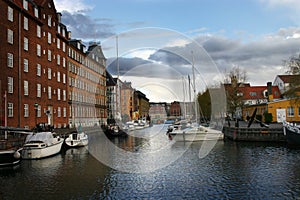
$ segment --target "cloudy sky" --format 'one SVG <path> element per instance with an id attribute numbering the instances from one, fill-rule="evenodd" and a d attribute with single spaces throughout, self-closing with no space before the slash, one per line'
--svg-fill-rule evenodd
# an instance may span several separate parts
<path id="1" fill-rule="evenodd" d="M 194 63 L 196 76 L 195 85 L 200 92 L 206 86 L 218 82 L 226 72 L 230 71 L 232 67 L 237 66 L 247 72 L 249 82 L 253 85 L 265 85 L 269 81 L 273 82 L 277 74 L 284 74 L 286 70 L 283 66 L 283 60 L 300 53 L 300 5 L 298 0 L 247 0 L 243 1 L 233 0 L 112 0 L 108 1 L 100 0 L 54 0 L 57 10 L 63 14 L 63 22 L 72 33 L 72 37 L 81 39 L 85 42 L 94 41 L 100 41 L 105 55 L 108 60 L 108 70 L 116 76 L 117 70 L 116 36 L 118 36 L 119 73 L 122 80 L 131 81 L 134 87 L 143 90 L 152 101 L 169 101 L 168 96 L 175 100 L 180 92 L 187 91 L 188 78 L 192 73 L 192 63 Z"/>

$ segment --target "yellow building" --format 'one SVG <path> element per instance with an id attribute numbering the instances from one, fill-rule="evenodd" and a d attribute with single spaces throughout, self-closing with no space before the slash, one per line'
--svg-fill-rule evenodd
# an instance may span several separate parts
<path id="1" fill-rule="evenodd" d="M 300 98 L 296 99 L 286 99 L 270 102 L 268 102 L 268 113 L 271 113 L 273 117 L 273 122 L 282 122 L 282 120 L 285 120 L 289 122 L 300 122 Z"/>

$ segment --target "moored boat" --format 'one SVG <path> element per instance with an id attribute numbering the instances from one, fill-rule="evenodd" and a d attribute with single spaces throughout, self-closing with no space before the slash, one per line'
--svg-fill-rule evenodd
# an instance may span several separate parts
<path id="1" fill-rule="evenodd" d="M 288 144 L 300 146 L 300 126 L 295 125 L 297 124 L 287 122 L 283 122 L 283 124 L 284 134 L 286 135 L 286 139 Z"/>
<path id="2" fill-rule="evenodd" d="M 75 132 L 71 133 L 65 140 L 65 144 L 68 146 L 66 147 L 80 147 L 88 145 L 88 135 L 86 133 L 82 132 L 78 133 L 79 132 Z"/>
<path id="3" fill-rule="evenodd" d="M 27 136 L 22 152 L 21 157 L 22 155 L 22 159 L 39 159 L 49 157 L 58 154 L 61 150 L 62 145 L 64 140 L 58 136 L 56 136 L 51 132 L 37 132 L 39 133 L 34 133 Z"/>
<path id="4" fill-rule="evenodd" d="M 23 131 L 18 130 L 20 129 L 15 128 L 1 127 L 0 146 L 0 167 L 11 166 L 16 165 L 20 163 L 22 147 L 24 143 L 26 136 L 27 132 Z M 25 131 L 30 131 L 28 130 L 27 130 Z"/>

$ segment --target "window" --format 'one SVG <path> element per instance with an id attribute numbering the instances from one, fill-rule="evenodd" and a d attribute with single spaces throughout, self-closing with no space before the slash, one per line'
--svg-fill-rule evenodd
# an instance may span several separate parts
<path id="1" fill-rule="evenodd" d="M 8 43 L 13 44 L 13 31 L 9 29 L 7 31 L 7 39 Z"/>
<path id="2" fill-rule="evenodd" d="M 41 97 L 41 84 L 37 84 L 37 97 Z"/>
<path id="3" fill-rule="evenodd" d="M 60 40 L 61 39 L 57 38 L 57 48 L 60 49 Z"/>
<path id="4" fill-rule="evenodd" d="M 56 99 L 60 101 L 61 99 L 61 91 L 58 87 L 57 92 L 57 98 L 59 99 Z"/>
<path id="5" fill-rule="evenodd" d="M 63 83 L 66 84 L 66 74 L 63 74 Z"/>
<path id="6" fill-rule="evenodd" d="M 13 77 L 8 77 L 8 93 L 13 93 Z"/>
<path id="7" fill-rule="evenodd" d="M 52 74 L 51 68 L 48 68 L 48 79 L 51 80 L 52 76 L 52 75 L 51 72 Z"/>
<path id="8" fill-rule="evenodd" d="M 28 68 L 29 63 L 28 65 L 28 59 L 24 59 L 24 72 L 28 72 L 29 66 Z"/>
<path id="9" fill-rule="evenodd" d="M 51 33 L 48 32 L 48 43 L 51 44 L 51 40 L 52 36 L 51 38 Z"/>
<path id="10" fill-rule="evenodd" d="M 13 103 L 8 103 L 8 117 L 13 117 Z"/>
<path id="11" fill-rule="evenodd" d="M 67 110 L 65 106 L 63 109 L 63 117 L 65 118 L 67 114 L 66 112 Z"/>
<path id="12" fill-rule="evenodd" d="M 24 104 L 24 117 L 29 117 L 29 105 L 28 104 Z"/>
<path id="13" fill-rule="evenodd" d="M 41 45 L 37 44 L 37 56 L 41 56 Z"/>
<path id="14" fill-rule="evenodd" d="M 13 68 L 13 54 L 9 53 L 7 55 L 7 66 L 11 68 Z"/>
<path id="15" fill-rule="evenodd" d="M 37 117 L 41 117 L 41 105 L 38 105 L 37 110 Z"/>
<path id="16" fill-rule="evenodd" d="M 48 88 L 48 99 L 51 99 L 52 97 L 51 91 L 51 87 L 49 85 Z"/>
<path id="17" fill-rule="evenodd" d="M 57 82 L 60 82 L 60 72 L 57 72 Z"/>
<path id="18" fill-rule="evenodd" d="M 24 37 L 24 50 L 27 51 L 28 51 L 28 38 Z"/>
<path id="19" fill-rule="evenodd" d="M 27 0 L 23 0 L 23 8 L 26 10 L 28 10 L 28 1 Z"/>
<path id="20" fill-rule="evenodd" d="M 298 116 L 300 116 L 300 107 L 298 107 Z"/>
<path id="21" fill-rule="evenodd" d="M 66 52 L 66 45 L 64 41 L 63 44 L 63 52 Z"/>
<path id="22" fill-rule="evenodd" d="M 40 38 L 41 38 L 41 26 L 37 25 L 37 37 Z"/>
<path id="23" fill-rule="evenodd" d="M 52 55 L 51 50 L 48 50 L 48 61 L 51 61 L 52 59 Z"/>
<path id="24" fill-rule="evenodd" d="M 256 92 L 250 92 L 250 96 L 256 96 Z"/>
<path id="25" fill-rule="evenodd" d="M 26 17 L 24 17 L 24 30 L 28 30 L 28 18 Z"/>
<path id="26" fill-rule="evenodd" d="M 66 101 L 66 90 L 63 90 L 63 101 Z"/>
<path id="27" fill-rule="evenodd" d="M 8 6 L 8 20 L 12 22 L 13 22 L 14 17 L 13 16 L 13 9 L 12 8 Z"/>
<path id="28" fill-rule="evenodd" d="M 48 26 L 51 27 L 52 16 L 50 15 L 48 15 Z"/>
<path id="29" fill-rule="evenodd" d="M 60 35 L 61 32 L 61 27 L 59 25 L 57 30 Z"/>
<path id="30" fill-rule="evenodd" d="M 61 107 L 58 107 L 57 112 L 57 117 L 61 117 Z"/>
<path id="31" fill-rule="evenodd" d="M 66 60 L 64 56 L 63 58 L 63 66 L 65 69 L 66 65 Z"/>
<path id="32" fill-rule="evenodd" d="M 288 117 L 293 117 L 294 115 L 294 107 L 288 107 Z"/>
<path id="33" fill-rule="evenodd" d="M 60 65 L 60 55 L 57 55 L 57 65 Z"/>
<path id="34" fill-rule="evenodd" d="M 41 76 L 41 65 L 39 64 L 37 64 L 37 76 Z"/>
<path id="35" fill-rule="evenodd" d="M 24 83 L 24 95 L 27 96 L 29 95 L 28 86 L 28 81 L 25 80 Z"/>
<path id="36" fill-rule="evenodd" d="M 35 17 L 37 17 L 38 19 L 39 15 L 39 11 L 37 7 L 34 8 L 34 13 Z"/>

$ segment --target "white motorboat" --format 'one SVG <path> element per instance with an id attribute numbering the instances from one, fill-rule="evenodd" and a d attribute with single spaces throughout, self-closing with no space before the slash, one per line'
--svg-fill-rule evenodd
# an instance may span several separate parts
<path id="1" fill-rule="evenodd" d="M 180 125 L 177 129 L 171 130 L 168 131 L 169 138 L 176 141 L 186 141 L 190 142 L 195 141 L 200 141 L 215 140 L 219 140 L 223 139 L 223 134 L 221 131 L 215 130 L 211 128 L 202 126 L 200 125 L 201 126 L 192 127 L 188 127 L 181 129 Z"/>
<path id="2" fill-rule="evenodd" d="M 52 132 L 37 132 L 39 133 L 35 133 L 28 135 L 25 141 L 21 155 L 22 159 L 39 159 L 52 156 L 59 153 L 61 150 L 62 145 L 64 140 L 58 136 L 54 136 Z"/>
<path id="3" fill-rule="evenodd" d="M 70 134 L 65 140 L 65 144 L 69 147 L 80 147 L 88 145 L 88 135 L 86 133 L 82 132 L 78 133 L 79 132 L 74 132 Z"/>

